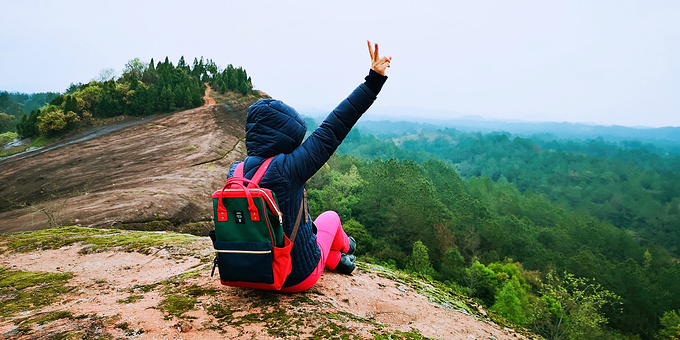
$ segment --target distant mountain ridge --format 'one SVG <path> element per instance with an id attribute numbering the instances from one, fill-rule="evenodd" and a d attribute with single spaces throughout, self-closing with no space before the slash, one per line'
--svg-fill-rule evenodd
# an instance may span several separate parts
<path id="1" fill-rule="evenodd" d="M 666 147 L 680 148 L 680 127 L 629 127 L 617 125 L 610 126 L 585 123 L 555 122 L 536 122 L 516 120 L 501 120 L 489 119 L 479 116 L 466 116 L 453 112 L 448 112 L 441 110 L 424 110 L 426 114 L 417 118 L 413 110 L 407 115 L 405 109 L 395 108 L 394 114 L 390 114 L 390 108 L 381 107 L 370 110 L 359 122 L 356 126 L 364 132 L 379 135 L 400 135 L 404 133 L 417 133 L 423 131 L 434 131 L 445 128 L 454 128 L 462 131 L 487 133 L 494 132 L 507 132 L 514 135 L 529 136 L 536 136 L 555 139 L 595 139 L 599 137 L 612 142 L 618 142 L 626 140 L 635 140 L 645 143 L 651 143 L 661 147 Z M 437 113 L 446 113 L 457 117 L 446 119 L 426 118 Z M 325 113 L 310 112 L 305 114 L 318 120 L 325 118 Z"/>

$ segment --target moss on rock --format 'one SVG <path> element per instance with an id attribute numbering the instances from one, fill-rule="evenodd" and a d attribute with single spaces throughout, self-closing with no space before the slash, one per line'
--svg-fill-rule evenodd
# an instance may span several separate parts
<path id="1" fill-rule="evenodd" d="M 161 248 L 195 240 L 198 238 L 190 235 L 167 232 L 138 232 L 115 229 L 99 229 L 73 226 L 67 227 L 53 228 L 36 231 L 15 233 L 0 235 L 0 243 L 5 247 L 5 251 L 25 252 L 56 249 L 77 243 L 84 244 L 81 253 L 101 252 L 112 249 L 130 252 L 134 251 L 148 254 L 154 248 Z"/>
<path id="2" fill-rule="evenodd" d="M 74 287 L 66 285 L 72 274 L 68 273 L 46 273 L 19 271 L 11 270 L 8 268 L 0 267 L 0 317 L 10 317 L 22 312 L 31 310 L 51 304 L 58 295 L 71 291 Z"/>

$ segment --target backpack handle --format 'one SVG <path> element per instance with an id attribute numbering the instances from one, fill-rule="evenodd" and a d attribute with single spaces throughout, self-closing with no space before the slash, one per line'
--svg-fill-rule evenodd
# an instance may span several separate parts
<path id="1" fill-rule="evenodd" d="M 240 181 L 253 182 L 243 178 L 229 178 L 226 182 L 218 198 L 217 216 L 217 220 L 221 222 L 224 221 L 228 221 L 228 217 L 227 210 L 222 201 L 224 196 L 224 191 L 229 187 L 234 185 L 240 187 L 245 193 L 248 203 L 248 209 L 250 213 L 252 221 L 260 221 L 259 213 L 255 205 L 253 200 L 252 195 L 248 189 Z"/>

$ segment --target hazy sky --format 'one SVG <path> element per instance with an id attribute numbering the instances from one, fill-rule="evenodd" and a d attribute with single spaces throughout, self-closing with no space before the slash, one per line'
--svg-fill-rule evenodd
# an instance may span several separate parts
<path id="1" fill-rule="evenodd" d="M 388 81 L 374 106 L 400 107 L 428 109 L 427 116 L 439 111 L 441 117 L 472 115 L 494 118 L 546 121 L 588 122 L 632 126 L 680 126 L 680 1 L 573 1 L 346 1 L 168 1 L 0 1 L 0 91 L 22 92 L 63 91 L 73 82 L 89 82 L 104 68 L 113 68 L 120 74 L 126 62 L 133 58 L 163 60 L 167 55 L 175 64 L 182 54 L 189 63 L 196 57 L 212 58 L 221 67 L 232 64 L 246 68 L 256 87 L 302 111 L 327 111 L 344 98 L 366 75 L 370 65 L 365 39 L 380 43 L 380 52 L 393 57 Z"/>

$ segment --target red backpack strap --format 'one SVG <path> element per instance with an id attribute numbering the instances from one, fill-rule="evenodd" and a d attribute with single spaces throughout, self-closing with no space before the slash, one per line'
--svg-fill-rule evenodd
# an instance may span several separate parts
<path id="1" fill-rule="evenodd" d="M 264 161 L 260 166 L 254 175 L 252 179 L 252 183 L 249 184 L 248 187 L 254 186 L 253 184 L 257 185 L 260 181 L 264 175 L 267 169 L 273 158 L 274 157 L 271 157 Z M 241 166 L 241 173 L 243 172 L 243 168 Z M 239 164 L 240 165 L 243 163 Z M 238 166 L 237 169 L 238 171 Z"/>
<path id="2" fill-rule="evenodd" d="M 243 177 L 243 174 L 244 162 L 240 162 L 242 163 L 239 163 L 235 169 L 235 170 L 232 177 Z"/>

